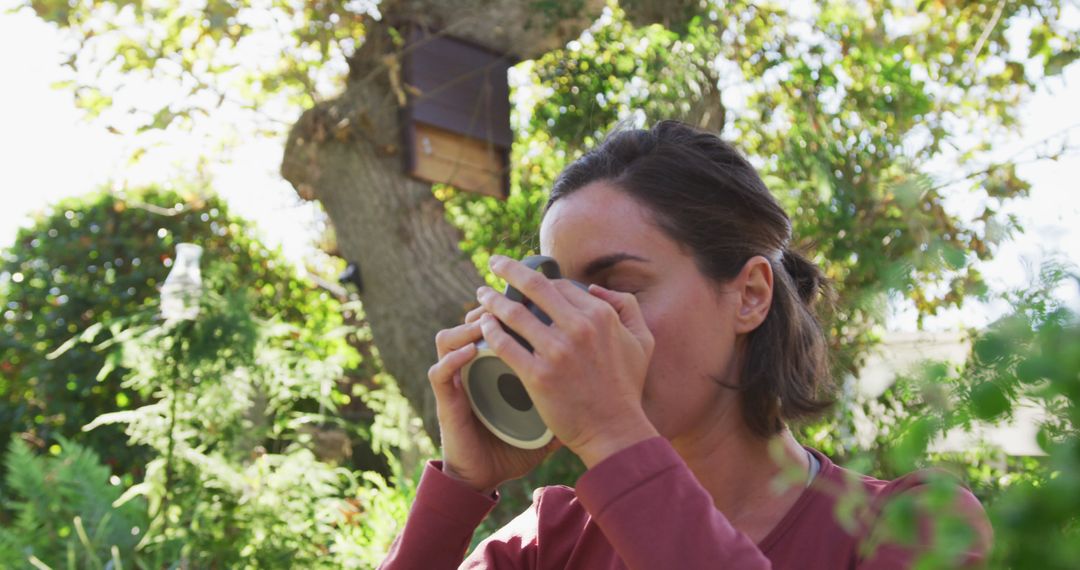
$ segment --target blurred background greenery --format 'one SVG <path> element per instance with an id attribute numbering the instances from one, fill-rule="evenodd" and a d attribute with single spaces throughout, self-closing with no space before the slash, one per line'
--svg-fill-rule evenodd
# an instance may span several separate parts
<path id="1" fill-rule="evenodd" d="M 797 243 L 824 267 L 837 289 L 836 304 L 825 311 L 841 402 L 825 421 L 797 427 L 799 438 L 844 465 L 885 479 L 933 465 L 962 479 L 986 505 L 996 531 L 993 568 L 1075 568 L 1080 562 L 1080 340 L 1076 312 L 1062 299 L 1077 298 L 1077 271 L 1067 258 L 1048 258 L 1022 287 L 993 288 L 980 270 L 1025 229 L 1009 209 L 1034 191 L 1019 169 L 1029 161 L 1076 160 L 1066 135 L 1003 156 L 997 150 L 1020 135 L 1018 117 L 1035 92 L 1065 73 L 1080 54 L 1080 8 L 1065 1 L 759 3 L 669 2 L 507 2 L 481 10 L 470 2 L 441 25 L 464 35 L 509 20 L 509 6 L 522 7 L 535 19 L 530 38 L 513 47 L 510 194 L 502 200 L 446 186 L 404 182 L 400 156 L 384 145 L 397 136 L 380 130 L 397 112 L 369 92 L 393 102 L 392 65 L 412 4 L 401 2 L 42 2 L 10 3 L 11 14 L 59 27 L 70 75 L 61 83 L 90 121 L 125 141 L 125 159 L 97 191 L 52 202 L 26 220 L 0 259 L 0 498 L 0 565 L 26 568 L 215 567 L 375 567 L 405 519 L 422 462 L 438 455 L 429 399 L 422 393 L 434 348 L 394 343 L 402 334 L 425 338 L 461 315 L 470 297 L 450 294 L 423 323 L 387 323 L 441 283 L 397 291 L 380 265 L 364 263 L 363 289 L 336 281 L 348 262 L 395 246 L 390 236 L 357 234 L 343 184 L 289 181 L 318 214 L 317 254 L 287 255 L 216 193 L 215 168 L 250 141 L 271 145 L 291 160 L 285 137 L 335 105 L 381 112 L 370 132 L 338 130 L 306 158 L 326 169 L 387 153 L 363 184 L 422 193 L 404 208 L 438 214 L 426 223 L 452 228 L 453 248 L 436 249 L 448 281 L 479 285 L 491 252 L 521 257 L 534 251 L 540 210 L 556 173 L 620 122 L 641 125 L 676 117 L 720 132 L 747 154 L 792 216 Z M 199 319 L 175 325 L 158 319 L 158 292 L 180 241 L 203 246 L 204 295 Z M 951 352 L 910 350 L 905 362 L 889 328 L 899 303 L 916 323 L 963 311 L 994 315 L 950 335 Z M 562 451 L 527 478 L 504 485 L 502 503 L 476 534 L 476 542 L 525 508 L 538 484 L 573 484 L 583 466 Z M 946 527 L 922 567 L 951 567 L 969 537 Z M 178 139 L 195 140 L 195 154 L 167 168 L 156 158 Z M 1004 444 L 999 428 L 1019 422 L 1034 434 L 1020 451 Z"/>

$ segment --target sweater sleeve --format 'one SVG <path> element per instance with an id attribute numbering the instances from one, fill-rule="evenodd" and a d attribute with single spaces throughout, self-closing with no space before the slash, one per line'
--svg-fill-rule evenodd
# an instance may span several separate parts
<path id="1" fill-rule="evenodd" d="M 437 570 L 458 568 L 464 558 L 475 529 L 497 503 L 499 495 L 486 496 L 443 474 L 441 461 L 429 461 L 418 485 L 417 493 L 404 528 L 392 545 L 387 557 L 379 567 L 383 570 Z"/>
<path id="2" fill-rule="evenodd" d="M 671 568 L 674 560 L 680 568 L 736 568 L 750 570 L 771 569 L 771 563 L 748 537 L 735 529 L 720 511 L 716 509 L 710 496 L 665 438 L 654 437 L 624 449 L 600 462 L 579 478 L 576 487 L 578 498 L 597 523 L 628 568 L 638 570 Z"/>
<path id="3" fill-rule="evenodd" d="M 507 524 L 482 541 L 461 565 L 460 570 L 536 570 L 538 555 L 538 513 L 541 493 L 539 488 L 534 494 L 534 500 L 531 506 Z M 565 544 L 548 545 L 551 550 L 560 550 L 566 548 Z"/>

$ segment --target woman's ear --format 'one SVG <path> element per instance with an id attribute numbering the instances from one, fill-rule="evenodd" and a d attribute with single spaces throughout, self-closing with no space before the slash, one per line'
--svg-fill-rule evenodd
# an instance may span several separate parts
<path id="1" fill-rule="evenodd" d="M 755 330 L 765 319 L 771 306 L 773 287 L 773 274 L 771 264 L 764 256 L 755 256 L 746 262 L 739 274 L 734 281 L 738 295 L 738 304 L 735 316 L 735 328 L 736 334 L 744 334 Z"/>

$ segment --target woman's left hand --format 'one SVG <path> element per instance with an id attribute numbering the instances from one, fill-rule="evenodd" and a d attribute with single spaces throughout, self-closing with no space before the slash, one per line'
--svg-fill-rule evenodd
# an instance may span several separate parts
<path id="1" fill-rule="evenodd" d="M 491 270 L 528 298 L 551 318 L 553 324 L 546 326 L 524 306 L 487 287 L 480 287 L 477 298 L 488 312 L 480 321 L 483 335 L 490 348 L 519 375 L 541 417 L 557 438 L 591 467 L 617 451 L 659 434 L 645 416 L 642 405 L 644 382 L 654 345 L 654 339 L 646 324 L 636 299 L 632 294 L 616 292 L 592 284 L 587 293 L 566 280 L 553 280 L 515 260 L 500 256 L 492 256 Z M 535 351 L 530 352 L 499 326 L 496 318 L 529 342 Z"/>

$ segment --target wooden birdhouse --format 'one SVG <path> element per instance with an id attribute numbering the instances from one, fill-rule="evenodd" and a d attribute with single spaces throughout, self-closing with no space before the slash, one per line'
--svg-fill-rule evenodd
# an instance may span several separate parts
<path id="1" fill-rule="evenodd" d="M 507 73 L 513 62 L 510 56 L 493 52 L 469 42 L 413 26 L 402 60 L 402 77 L 408 97 L 403 120 L 406 154 L 406 171 L 412 176 L 433 183 L 447 183 L 462 190 L 503 198 L 509 194 L 509 158 L 511 143 L 509 87 Z"/>

